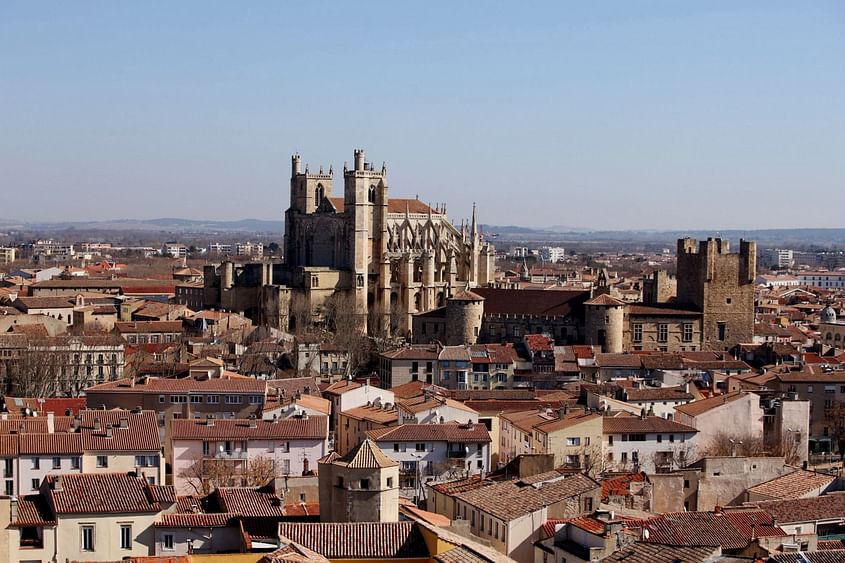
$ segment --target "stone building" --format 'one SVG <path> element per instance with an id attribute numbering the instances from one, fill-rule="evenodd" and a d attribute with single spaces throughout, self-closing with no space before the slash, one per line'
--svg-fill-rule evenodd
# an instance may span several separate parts
<path id="1" fill-rule="evenodd" d="M 353 168 L 344 165 L 342 197 L 333 194 L 334 170 L 313 172 L 305 165 L 304 172 L 299 154 L 293 156 L 290 186 L 290 208 L 285 212 L 284 264 L 251 264 L 236 266 L 227 260 L 216 271 L 211 267 L 205 271 L 205 305 L 244 312 L 258 322 L 288 329 L 303 321 L 295 316 L 306 314 L 317 315 L 330 297 L 340 294 L 353 304 L 361 324 L 371 331 L 410 332 L 411 315 L 443 306 L 459 287 L 485 286 L 494 275 L 494 247 L 482 241 L 474 209 L 470 225 L 457 228 L 447 218 L 445 205 L 430 206 L 417 199 L 390 198 L 386 165 L 379 170 L 365 160 L 365 151 L 358 149 L 354 154 Z"/>
<path id="2" fill-rule="evenodd" d="M 342 458 L 334 451 L 319 461 L 319 488 L 320 516 L 322 522 L 397 522 L 399 517 L 399 464 L 381 451 L 371 439 L 366 439 Z"/>

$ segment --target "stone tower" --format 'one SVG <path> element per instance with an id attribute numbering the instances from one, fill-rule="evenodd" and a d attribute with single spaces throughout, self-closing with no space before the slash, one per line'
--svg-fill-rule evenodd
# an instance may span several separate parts
<path id="1" fill-rule="evenodd" d="M 484 309 L 484 298 L 468 289 L 458 291 L 458 292 L 447 300 L 445 313 L 446 317 L 445 322 L 446 345 L 453 346 L 467 344 L 475 344 L 480 333 Z"/>
<path id="2" fill-rule="evenodd" d="M 398 522 L 399 484 L 399 468 L 398 463 L 382 452 L 374 442 L 368 438 L 343 457 L 334 452 L 319 461 L 318 481 L 319 485 L 320 517 L 322 522 Z"/>
<path id="3" fill-rule="evenodd" d="M 740 240 L 740 251 L 731 254 L 728 241 L 717 238 L 699 242 L 693 239 L 678 239 L 677 264 L 677 302 L 693 305 L 702 312 L 702 347 L 706 350 L 726 351 L 741 343 L 750 343 L 753 339 L 754 311 L 754 286 L 756 274 L 756 242 Z"/>
<path id="4" fill-rule="evenodd" d="M 585 328 L 587 344 L 601 346 L 603 353 L 622 353 L 624 346 L 624 335 L 626 303 L 607 294 L 602 294 L 585 302 Z"/>
<path id="5" fill-rule="evenodd" d="M 677 293 L 677 282 L 676 278 L 665 271 L 654 271 L 650 277 L 643 277 L 642 301 L 646 304 L 655 304 L 666 303 L 676 297 Z"/>

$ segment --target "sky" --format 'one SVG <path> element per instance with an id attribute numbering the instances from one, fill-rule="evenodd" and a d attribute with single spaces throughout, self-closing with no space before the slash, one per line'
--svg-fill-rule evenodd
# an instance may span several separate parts
<path id="1" fill-rule="evenodd" d="M 387 162 L 391 196 L 447 203 L 451 219 L 467 217 L 475 201 L 481 223 L 532 227 L 563 226 L 597 229 L 727 229 L 845 227 L 845 2 L 762 1 L 418 2 L 149 2 L 105 1 L 66 2 L 0 1 L 0 218 L 19 220 L 84 220 L 171 217 L 224 220 L 245 218 L 280 219 L 289 203 L 290 154 L 298 151 L 313 170 L 333 163 L 336 174 L 359 146 L 377 166 Z M 334 192 L 342 194 L 342 178 L 338 173 Z"/>

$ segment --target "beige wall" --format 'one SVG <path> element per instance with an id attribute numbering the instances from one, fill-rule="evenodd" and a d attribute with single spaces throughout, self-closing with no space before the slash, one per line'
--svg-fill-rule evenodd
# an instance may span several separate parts
<path id="1" fill-rule="evenodd" d="M 97 561 L 112 561 L 119 560 L 127 556 L 145 556 L 153 554 L 154 536 L 153 523 L 158 513 L 141 514 L 78 515 L 58 518 L 58 560 Z M 95 528 L 95 552 L 81 551 L 81 528 L 83 524 L 93 524 Z M 120 524 L 132 524 L 133 543 L 131 550 L 120 550 Z"/>

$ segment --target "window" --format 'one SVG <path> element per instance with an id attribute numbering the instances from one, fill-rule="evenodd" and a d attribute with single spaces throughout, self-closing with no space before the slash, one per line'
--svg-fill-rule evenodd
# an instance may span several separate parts
<path id="1" fill-rule="evenodd" d="M 40 469 L 40 458 L 36 457 L 32 457 L 34 458 L 31 458 L 31 469 L 37 470 Z"/>
<path id="2" fill-rule="evenodd" d="M 286 459 L 282 460 L 282 474 L 285 475 L 289 475 L 290 473 L 290 461 L 289 459 Z"/>
<path id="3" fill-rule="evenodd" d="M 807 385 L 807 393 L 812 393 L 814 392 L 814 388 L 813 385 Z"/>
<path id="4" fill-rule="evenodd" d="M 425 452 L 426 450 L 426 444 L 424 443 L 416 443 L 415 446 L 415 451 L 420 452 Z"/>
<path id="5" fill-rule="evenodd" d="M 591 497 L 585 497 L 584 500 L 584 512 L 589 513 L 591 513 L 593 508 L 593 498 Z"/>
<path id="6" fill-rule="evenodd" d="M 96 456 L 96 467 L 101 468 L 107 468 L 108 466 L 108 457 L 104 455 L 100 455 Z"/>
<path id="7" fill-rule="evenodd" d="M 642 336 L 643 332 L 641 323 L 634 323 L 632 326 L 633 330 L 633 334 L 632 339 L 633 342 L 642 342 Z"/>
<path id="8" fill-rule="evenodd" d="M 5 481 L 5 495 L 8 496 L 12 496 L 14 493 L 14 481 L 10 479 L 9 479 Z"/>
<path id="9" fill-rule="evenodd" d="M 197 403 L 202 403 L 204 398 L 200 395 L 191 395 L 190 398 L 190 403 L 196 404 Z"/>
<path id="10" fill-rule="evenodd" d="M 159 395 L 159 403 L 164 403 L 165 401 L 165 396 L 163 395 Z"/>
<path id="11" fill-rule="evenodd" d="M 36 478 L 32 478 L 34 479 L 31 479 L 31 489 L 34 490 L 38 490 L 40 485 L 40 480 Z"/>
<path id="12" fill-rule="evenodd" d="M 664 323 L 658 323 L 658 336 L 657 338 L 658 342 L 668 342 L 668 324 Z"/>
<path id="13" fill-rule="evenodd" d="M 393 451 L 395 452 L 399 452 L 399 445 L 398 443 L 394 443 L 393 446 Z"/>
<path id="14" fill-rule="evenodd" d="M 690 483 L 688 479 L 685 479 L 683 483 L 683 485 L 684 489 L 688 489 L 690 487 Z"/>
<path id="15" fill-rule="evenodd" d="M 95 539 L 94 533 L 95 529 L 93 525 L 82 525 L 81 528 L 80 551 L 94 551 L 95 545 L 94 541 Z"/>
<path id="16" fill-rule="evenodd" d="M 122 524 L 120 527 L 120 545 L 121 549 L 128 550 L 132 549 L 132 530 L 131 525 L 126 524 Z"/>
<path id="17" fill-rule="evenodd" d="M 693 323 L 684 323 L 682 326 L 682 342 L 691 342 L 693 337 Z"/>
<path id="18" fill-rule="evenodd" d="M 164 533 L 162 536 L 162 550 L 167 551 L 174 551 L 174 534 L 170 533 Z"/>
<path id="19" fill-rule="evenodd" d="M 569 446 L 580 446 L 580 437 L 567 437 L 566 441 L 566 445 Z"/>
<path id="20" fill-rule="evenodd" d="M 254 405 L 255 404 L 261 404 L 263 401 L 263 397 L 260 395 L 250 395 L 249 398 L 249 403 Z"/>
<path id="21" fill-rule="evenodd" d="M 171 395 L 170 398 L 170 402 L 173 404 L 183 404 L 188 402 L 188 398 L 187 395 Z"/>
<path id="22" fill-rule="evenodd" d="M 658 443 L 662 443 L 662 434 L 657 434 L 657 441 Z"/>
<path id="23" fill-rule="evenodd" d="M 57 470 L 57 469 L 61 469 L 61 457 L 53 457 L 52 460 L 52 469 Z"/>
<path id="24" fill-rule="evenodd" d="M 393 486 L 393 477 L 388 477 L 387 480 L 387 486 L 388 488 L 392 488 Z"/>
<path id="25" fill-rule="evenodd" d="M 369 490 L 369 479 L 361 479 L 360 482 L 360 488 L 363 490 Z"/>
<path id="26" fill-rule="evenodd" d="M 621 456 L 621 460 L 623 464 L 628 462 L 627 461 L 628 457 L 627 452 L 622 452 Z"/>
<path id="27" fill-rule="evenodd" d="M 237 395 L 227 395 L 225 399 L 225 403 L 228 404 L 240 404 L 241 402 L 241 396 Z"/>
<path id="28" fill-rule="evenodd" d="M 609 435 L 608 438 L 608 444 L 609 446 L 613 446 L 613 443 L 614 439 L 613 435 Z"/>
<path id="29" fill-rule="evenodd" d="M 219 395 L 207 395 L 206 398 L 206 403 L 209 404 L 219 404 L 220 399 Z"/>
<path id="30" fill-rule="evenodd" d="M 727 327 L 725 322 L 717 322 L 717 332 L 718 334 L 717 338 L 722 341 L 726 340 L 726 335 Z"/>
<path id="31" fill-rule="evenodd" d="M 675 439 L 674 434 L 670 434 L 669 437 L 669 442 L 672 443 L 673 443 Z"/>

